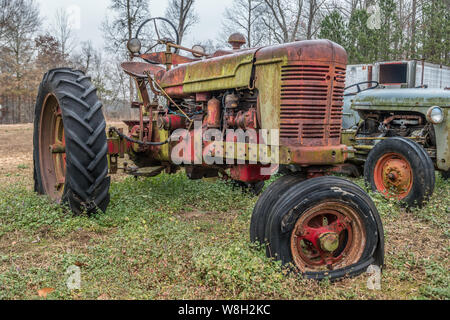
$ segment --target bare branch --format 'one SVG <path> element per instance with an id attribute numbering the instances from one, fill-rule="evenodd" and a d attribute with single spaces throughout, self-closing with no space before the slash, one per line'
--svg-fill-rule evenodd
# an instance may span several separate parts
<path id="1" fill-rule="evenodd" d="M 195 0 L 170 0 L 168 7 L 166 10 L 166 16 L 170 21 L 174 23 L 176 27 L 180 37 L 180 42 L 181 44 L 190 28 L 198 22 L 198 17 L 195 12 L 193 6 Z"/>
<path id="2" fill-rule="evenodd" d="M 60 44 L 60 50 L 63 55 L 70 54 L 73 50 L 75 46 L 75 38 L 74 33 L 69 21 L 69 16 L 66 10 L 60 8 L 55 12 L 54 22 L 51 28 L 52 33 L 57 40 Z"/>
<path id="3" fill-rule="evenodd" d="M 263 28 L 262 15 L 263 15 L 264 3 L 259 0 L 234 0 L 232 6 L 225 10 L 224 19 L 222 23 L 223 28 L 222 37 L 223 39 L 227 39 L 232 33 L 239 32 L 243 34 L 246 38 L 248 47 L 255 47 L 260 45 L 263 43 L 266 36 L 265 31 Z"/>

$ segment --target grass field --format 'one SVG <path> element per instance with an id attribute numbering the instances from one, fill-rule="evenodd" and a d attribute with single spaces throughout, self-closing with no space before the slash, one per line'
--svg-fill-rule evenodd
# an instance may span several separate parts
<path id="1" fill-rule="evenodd" d="M 282 273 L 279 264 L 266 258 L 264 253 L 254 249 L 249 241 L 249 220 L 257 198 L 237 190 L 223 182 L 190 181 L 180 174 L 136 181 L 122 176 L 115 177 L 111 190 L 111 204 L 107 213 L 91 217 L 73 217 L 44 197 L 38 196 L 32 192 L 32 125 L 27 125 L 0 126 L 0 299 L 43 299 L 40 289 L 51 288 L 46 299 L 450 299 L 449 250 L 450 183 L 438 178 L 435 194 L 426 208 L 408 213 L 394 202 L 381 199 L 378 195 L 372 195 L 383 218 L 386 236 L 386 266 L 382 279 L 382 290 L 372 291 L 367 289 L 368 274 L 334 283 L 307 281 Z M 81 268 L 81 290 L 71 291 L 67 287 L 67 270 L 72 264 Z M 356 180 L 362 186 L 362 180 Z"/>

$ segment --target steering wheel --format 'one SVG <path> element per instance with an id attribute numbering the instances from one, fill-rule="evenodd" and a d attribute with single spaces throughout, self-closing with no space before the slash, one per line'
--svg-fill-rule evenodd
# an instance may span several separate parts
<path id="1" fill-rule="evenodd" d="M 136 33 L 135 39 L 139 39 L 139 36 L 143 29 L 148 23 L 153 22 L 154 30 L 158 39 L 153 39 L 154 45 L 150 46 L 144 53 L 144 54 L 148 53 L 152 50 L 159 45 L 169 43 L 173 43 L 179 45 L 179 40 L 180 38 L 177 29 L 172 22 L 165 18 L 161 17 L 154 17 L 156 18 L 151 18 L 144 21 L 139 27 Z M 162 33 L 160 32 L 161 24 L 158 28 L 157 22 L 167 23 L 173 30 L 174 34 L 170 34 L 168 28 L 164 28 Z M 175 53 L 177 53 L 178 49 L 173 47 Z M 175 39 L 168 37 L 174 35 L 175 35 Z M 166 37 L 162 37 L 165 33 Z"/>
<path id="2" fill-rule="evenodd" d="M 372 90 L 378 88 L 380 84 L 378 81 L 367 81 L 363 82 L 357 83 L 345 88 L 344 91 L 344 92 L 351 88 L 356 87 L 358 91 L 353 93 L 346 94 L 343 96 L 348 96 L 355 95 L 361 92 L 367 91 L 368 90 Z M 375 84 L 375 86 L 369 87 L 365 89 L 361 89 L 361 85 L 365 85 L 363 84 Z"/>

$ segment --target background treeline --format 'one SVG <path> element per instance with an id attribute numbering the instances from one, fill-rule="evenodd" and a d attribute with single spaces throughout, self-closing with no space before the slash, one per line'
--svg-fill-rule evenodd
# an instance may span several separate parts
<path id="1" fill-rule="evenodd" d="M 253 47 L 307 39 L 326 38 L 341 44 L 348 51 L 350 63 L 368 63 L 381 60 L 422 59 L 439 64 L 450 65 L 450 0 L 286 0 L 235 0 L 224 12 L 221 30 L 216 39 L 198 41 L 192 33 L 192 27 L 200 21 L 195 9 L 196 0 L 168 0 L 165 14 L 177 27 L 182 43 L 187 46 L 198 43 L 204 45 L 209 52 L 227 45 L 226 41 L 231 33 L 240 32 L 247 38 L 247 47 Z M 42 76 L 48 69 L 65 66 L 81 69 L 90 75 L 98 90 L 98 94 L 104 103 L 106 116 L 110 119 L 127 118 L 133 116 L 128 105 L 134 90 L 129 78 L 120 70 L 119 62 L 128 59 L 125 44 L 145 19 L 152 16 L 151 7 L 152 0 L 112 0 L 100 27 L 104 35 L 105 45 L 76 39 L 67 13 L 63 8 L 59 9 L 49 23 L 43 28 L 43 17 L 35 0 L 0 0 L 0 106 L 0 123 L 17 123 L 33 121 L 34 102 Z"/>

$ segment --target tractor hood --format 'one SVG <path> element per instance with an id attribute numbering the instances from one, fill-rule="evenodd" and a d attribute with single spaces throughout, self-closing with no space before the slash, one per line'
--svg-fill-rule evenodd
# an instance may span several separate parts
<path id="1" fill-rule="evenodd" d="M 258 49 L 253 49 L 211 58 L 196 62 L 181 65 L 167 72 L 162 78 L 160 84 L 166 91 L 169 95 L 181 97 L 190 94 L 200 92 L 207 92 L 235 88 L 245 87 L 249 86 L 252 73 L 253 64 L 255 53 Z"/>
<path id="2" fill-rule="evenodd" d="M 450 91 L 441 89 L 419 89 L 375 89 L 362 92 L 352 98 L 353 109 L 358 110 L 370 110 L 371 108 L 391 110 L 406 110 L 411 111 L 415 108 L 422 107 L 426 107 L 439 106 L 443 108 L 450 108 Z"/>
<path id="3" fill-rule="evenodd" d="M 194 93 L 210 92 L 214 91 L 231 89 L 252 87 L 252 79 L 254 75 L 254 68 L 260 65 L 275 63 L 287 64 L 291 61 L 296 61 L 335 62 L 343 64 L 347 64 L 347 56 L 345 50 L 338 45 L 328 40 L 311 40 L 307 41 L 300 41 L 273 46 L 251 49 L 227 52 L 222 52 L 220 56 L 213 56 L 204 60 L 190 63 L 183 64 L 165 73 L 160 82 L 161 87 L 165 89 L 168 94 L 174 97 L 185 97 Z"/>

